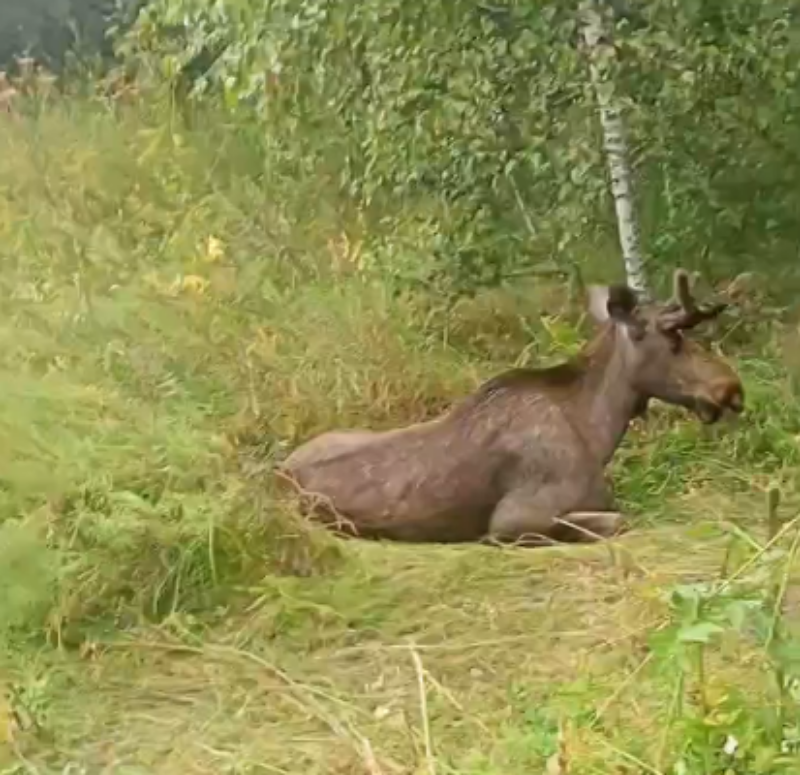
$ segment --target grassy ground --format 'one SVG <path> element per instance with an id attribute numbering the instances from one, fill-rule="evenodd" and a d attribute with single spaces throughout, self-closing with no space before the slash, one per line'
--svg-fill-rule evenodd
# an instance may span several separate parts
<path id="1" fill-rule="evenodd" d="M 216 123 L 191 134 L 139 114 L 116 114 L 78 102 L 48 107 L 38 120 L 13 120 L 0 132 L 0 433 L 0 636 L 4 698 L 0 710 L 0 771 L 11 773 L 470 773 L 796 773 L 795 743 L 800 717 L 794 695 L 793 585 L 800 421 L 791 374 L 792 330 L 784 326 L 739 338 L 738 353 L 751 411 L 738 424 L 707 430 L 666 409 L 635 430 L 614 464 L 619 497 L 638 522 L 634 533 L 613 545 L 528 551 L 341 543 L 303 524 L 269 493 L 270 462 L 301 438 L 336 425 L 389 426 L 431 415 L 486 376 L 513 363 L 542 362 L 572 352 L 582 341 L 558 288 L 534 284 L 483 294 L 446 312 L 425 299 L 396 294 L 379 269 L 390 255 L 426 250 L 424 234 L 372 240 L 343 211 L 324 179 L 282 179 L 248 129 Z M 777 517 L 769 518 L 765 495 L 772 488 L 783 496 Z M 721 750 L 731 734 L 740 744 L 734 757 Z"/>

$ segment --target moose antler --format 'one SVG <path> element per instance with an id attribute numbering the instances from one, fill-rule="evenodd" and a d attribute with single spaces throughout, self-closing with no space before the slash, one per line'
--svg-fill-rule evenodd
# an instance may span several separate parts
<path id="1" fill-rule="evenodd" d="M 682 269 L 676 269 L 674 276 L 674 285 L 673 300 L 667 305 L 659 316 L 658 326 L 663 331 L 674 331 L 691 329 L 703 322 L 715 318 L 728 306 L 724 302 L 703 308 L 698 305 L 692 294 L 689 273 Z"/>

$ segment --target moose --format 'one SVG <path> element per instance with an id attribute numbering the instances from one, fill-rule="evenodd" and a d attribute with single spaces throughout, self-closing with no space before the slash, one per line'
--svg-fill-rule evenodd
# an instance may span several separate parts
<path id="1" fill-rule="evenodd" d="M 596 334 L 575 358 L 550 368 L 510 370 L 491 379 L 436 419 L 388 431 L 350 430 L 323 433 L 298 447 L 276 470 L 299 491 L 302 510 L 345 536 L 422 543 L 514 543 L 528 546 L 604 540 L 626 531 L 626 518 L 615 509 L 604 471 L 634 418 L 645 415 L 651 398 L 687 408 L 707 424 L 716 423 L 727 409 L 738 414 L 744 410 L 744 390 L 738 374 L 725 361 L 684 334 L 719 315 L 727 305 L 699 305 L 694 299 L 689 274 L 680 268 L 674 274 L 674 297 L 666 303 L 640 302 L 637 293 L 626 285 L 590 286 L 587 310 L 597 326 Z"/>

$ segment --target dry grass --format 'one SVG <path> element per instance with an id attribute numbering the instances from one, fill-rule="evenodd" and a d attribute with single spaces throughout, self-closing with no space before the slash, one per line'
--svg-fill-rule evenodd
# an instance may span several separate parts
<path id="1" fill-rule="evenodd" d="M 349 543 L 347 569 L 326 578 L 269 580 L 249 590 L 255 601 L 247 609 L 205 624 L 177 615 L 155 628 L 103 637 L 84 645 L 82 655 L 42 655 L 17 676 L 18 685 L 39 697 L 46 734 L 30 732 L 18 736 L 19 753 L 40 771 L 60 771 L 69 761 L 94 771 L 176 773 L 540 773 L 556 748 L 560 728 L 573 773 L 657 771 L 630 762 L 659 760 L 668 696 L 662 674 L 652 667 L 646 636 L 667 621 L 662 593 L 677 584 L 718 577 L 726 548 L 723 531 L 709 525 L 649 531 L 609 546 L 528 551 L 481 548 L 415 548 Z M 719 658 L 733 670 L 741 687 L 758 687 L 759 673 L 747 670 L 747 646 Z"/>

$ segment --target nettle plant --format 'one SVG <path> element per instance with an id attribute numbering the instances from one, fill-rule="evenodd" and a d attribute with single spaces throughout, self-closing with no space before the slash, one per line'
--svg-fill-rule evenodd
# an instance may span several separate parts
<path id="1" fill-rule="evenodd" d="M 800 643 L 796 629 L 785 614 L 787 593 L 800 546 L 800 517 L 782 524 L 777 520 L 778 490 L 770 491 L 768 505 L 769 539 L 763 542 L 736 525 L 728 525 L 730 539 L 720 576 L 716 581 L 680 585 L 666 592 L 670 618 L 650 635 L 650 649 L 657 665 L 667 670 L 672 686 L 657 764 L 660 771 L 667 759 L 676 775 L 699 772 L 732 775 L 773 775 L 796 772 L 800 758 Z M 731 671 L 730 655 L 736 655 L 737 670 Z"/>

